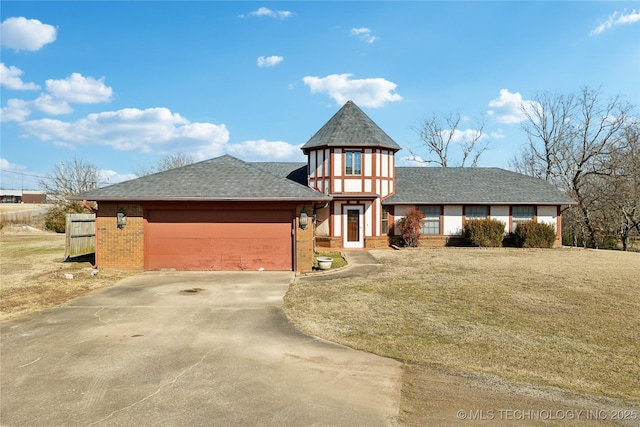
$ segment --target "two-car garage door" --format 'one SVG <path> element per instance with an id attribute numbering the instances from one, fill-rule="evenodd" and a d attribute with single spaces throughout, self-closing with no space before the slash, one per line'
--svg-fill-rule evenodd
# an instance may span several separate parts
<path id="1" fill-rule="evenodd" d="M 147 224 L 145 228 L 145 269 L 150 270 L 169 269 L 186 270 L 293 270 L 293 253 L 292 224 L 294 212 L 287 210 L 148 210 L 147 215 Z"/>

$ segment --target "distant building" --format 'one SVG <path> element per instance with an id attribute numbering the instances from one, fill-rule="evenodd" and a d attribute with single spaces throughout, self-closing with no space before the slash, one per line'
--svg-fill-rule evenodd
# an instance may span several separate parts
<path id="1" fill-rule="evenodd" d="M 46 203 L 47 194 L 43 191 L 21 190 L 8 190 L 0 189 L 0 203 L 21 203 L 38 204 L 42 204 Z"/>

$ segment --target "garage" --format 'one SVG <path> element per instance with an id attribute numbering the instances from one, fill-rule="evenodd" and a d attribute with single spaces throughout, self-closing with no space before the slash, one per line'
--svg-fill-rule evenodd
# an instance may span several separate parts
<path id="1" fill-rule="evenodd" d="M 70 198 L 81 202 L 96 214 L 96 264 L 99 268 L 132 271 L 173 269 L 183 271 L 264 271 L 311 271 L 313 266 L 315 244 L 314 237 L 313 214 L 317 206 L 323 206 L 332 200 L 331 196 L 316 191 L 306 185 L 306 164 L 275 162 L 245 162 L 228 155 L 153 174 L 87 192 Z"/>
<path id="2" fill-rule="evenodd" d="M 153 209 L 146 212 L 147 221 L 145 229 L 145 270 L 173 269 L 180 270 L 218 270 L 222 271 L 247 270 L 292 270 L 294 265 L 292 229 L 295 217 L 295 210 L 172 210 Z"/>

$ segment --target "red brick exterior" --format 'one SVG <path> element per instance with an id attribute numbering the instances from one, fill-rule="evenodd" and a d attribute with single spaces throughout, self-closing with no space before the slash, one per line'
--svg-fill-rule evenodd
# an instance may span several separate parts
<path id="1" fill-rule="evenodd" d="M 141 271 L 145 268 L 144 245 L 144 233 L 146 221 L 145 212 L 142 205 L 136 204 L 100 202 L 96 216 L 96 263 L 99 268 L 116 270 L 133 271 Z M 293 263 L 295 271 L 312 271 L 314 254 L 313 241 L 313 226 L 309 215 L 309 223 L 305 230 L 300 228 L 299 223 L 300 212 L 305 209 L 307 213 L 312 212 L 312 205 L 300 205 L 296 207 L 296 217 L 291 219 L 294 226 L 295 244 L 293 252 L 294 259 Z M 126 226 L 118 229 L 116 215 L 121 208 L 125 211 L 127 219 Z M 157 209 L 161 204 L 154 203 L 149 206 Z M 255 204 L 245 207 L 255 209 Z M 212 203 L 211 208 L 216 208 Z"/>
<path id="2" fill-rule="evenodd" d="M 133 271 L 144 269 L 144 220 L 142 207 L 138 204 L 112 203 L 100 202 L 96 216 L 96 263 L 98 268 Z M 126 226 L 118 228 L 115 214 L 122 208 L 126 214 Z"/>

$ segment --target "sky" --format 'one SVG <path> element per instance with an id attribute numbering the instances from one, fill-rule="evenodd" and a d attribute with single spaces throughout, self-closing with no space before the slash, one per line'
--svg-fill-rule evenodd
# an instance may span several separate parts
<path id="1" fill-rule="evenodd" d="M 100 169 L 100 187 L 134 178 L 137 171 L 154 166 L 163 157 L 180 152 L 200 161 L 226 154 L 248 161 L 306 161 L 300 149 L 348 99 L 353 101 L 404 149 L 396 154 L 396 165 L 412 165 L 408 149 L 421 153 L 417 129 L 426 117 L 458 112 L 465 118 L 460 126 L 459 139 L 477 129 L 477 118 L 484 117 L 483 139 L 492 147 L 481 157 L 479 166 L 507 168 L 526 142 L 520 106 L 543 93 L 575 93 L 586 87 L 600 90 L 603 98 L 618 96 L 640 107 L 640 2 L 592 1 L 492 1 L 222 2 L 216 1 L 58 2 L 2 1 L 0 8 L 0 189 L 40 189 L 40 181 L 59 163 L 80 159 Z"/>

